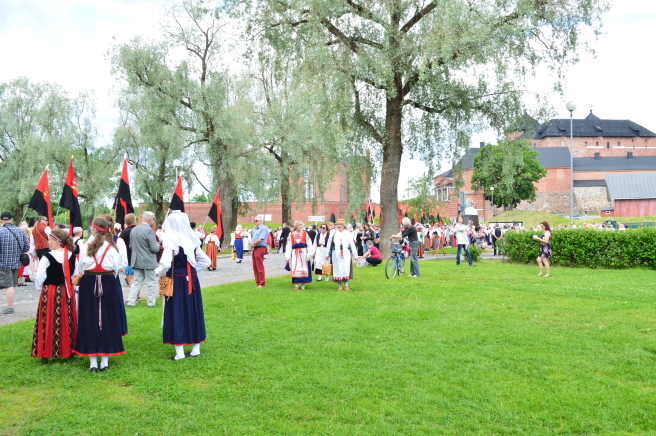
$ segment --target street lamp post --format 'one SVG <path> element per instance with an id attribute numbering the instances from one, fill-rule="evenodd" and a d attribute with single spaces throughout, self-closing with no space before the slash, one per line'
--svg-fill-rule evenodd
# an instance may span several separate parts
<path id="1" fill-rule="evenodd" d="M 566 105 L 567 110 L 570 111 L 570 228 L 574 227 L 573 226 L 573 209 L 574 205 L 573 182 L 573 112 L 577 106 L 574 101 L 569 101 Z"/>
<path id="2" fill-rule="evenodd" d="M 176 159 L 172 162 L 172 163 L 175 168 L 176 174 L 176 181 L 177 183 L 178 173 L 178 168 L 181 164 L 180 160 Z"/>
<path id="3" fill-rule="evenodd" d="M 494 191 L 494 187 L 492 187 L 490 188 L 491 192 L 491 207 L 492 217 L 494 217 L 494 209 L 493 211 L 494 206 L 493 197 Z"/>

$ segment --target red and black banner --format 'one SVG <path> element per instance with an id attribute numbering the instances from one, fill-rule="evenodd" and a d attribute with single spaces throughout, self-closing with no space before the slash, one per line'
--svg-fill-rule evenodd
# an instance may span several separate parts
<path id="1" fill-rule="evenodd" d="M 52 216 L 49 187 L 47 169 L 43 173 L 28 206 L 30 208 L 36 211 L 42 216 L 46 216 L 48 219 L 48 225 L 52 228 L 54 224 Z"/>
<path id="2" fill-rule="evenodd" d="M 68 171 L 59 205 L 62 208 L 69 210 L 69 235 L 73 236 L 73 227 L 82 227 L 82 218 L 79 203 L 77 190 L 74 178 L 73 160 L 71 158 L 69 165 Z"/>
<path id="3" fill-rule="evenodd" d="M 179 210 L 185 213 L 185 207 L 183 199 L 182 180 L 179 176 L 177 182 L 175 189 L 169 208 L 172 210 Z"/>
<path id="4" fill-rule="evenodd" d="M 211 207 L 208 213 L 208 216 L 217 226 L 215 234 L 219 239 L 221 246 L 224 240 L 223 231 L 222 212 L 219 195 L 220 191 L 220 187 L 217 191 Z"/>
<path id="5" fill-rule="evenodd" d="M 398 219 L 399 225 L 401 225 L 403 216 L 402 208 L 399 207 L 398 210 Z"/>
<path id="6" fill-rule="evenodd" d="M 424 210 L 422 207 L 421 212 L 421 225 L 426 224 L 426 219 Z"/>
<path id="7" fill-rule="evenodd" d="M 417 214 L 415 209 L 412 220 L 412 225 L 418 224 L 417 223 Z"/>
<path id="8" fill-rule="evenodd" d="M 441 227 L 443 224 L 442 219 L 441 219 L 439 211 L 438 210 L 437 219 L 438 223 Z"/>
<path id="9" fill-rule="evenodd" d="M 116 222 L 122 225 L 124 224 L 124 218 L 127 214 L 135 212 L 132 204 L 128 173 L 127 160 L 124 158 L 122 168 L 121 177 L 118 190 L 114 202 L 113 209 L 115 212 L 115 218 Z"/>
<path id="10" fill-rule="evenodd" d="M 334 206 L 333 204 L 331 211 L 330 222 L 334 224 L 336 223 L 336 219 Z"/>

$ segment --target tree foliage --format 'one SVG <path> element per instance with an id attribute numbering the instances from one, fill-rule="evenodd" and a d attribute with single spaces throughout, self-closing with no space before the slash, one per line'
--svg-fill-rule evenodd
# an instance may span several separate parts
<path id="1" fill-rule="evenodd" d="M 503 131 L 506 119 L 514 119 L 523 112 L 522 89 L 523 77 L 541 63 L 554 67 L 557 81 L 562 67 L 575 60 L 577 48 L 582 44 L 580 34 L 584 26 L 597 27 L 605 6 L 599 0 L 548 1 L 540 0 L 451 0 L 441 1 L 395 0 L 339 0 L 284 2 L 277 0 L 243 0 L 242 12 L 258 11 L 254 31 L 263 33 L 274 48 L 287 56 L 312 64 L 317 69 L 313 79 L 332 83 L 340 91 L 334 107 L 349 117 L 349 122 L 375 152 L 373 156 L 381 160 L 381 205 L 383 217 L 394 216 L 397 203 L 397 188 L 401 158 L 404 152 L 417 153 L 428 161 L 468 146 L 467 131 L 488 125 Z M 396 226 L 396 219 L 382 220 L 383 234 L 392 233 Z"/>
<path id="2" fill-rule="evenodd" d="M 474 156 L 474 170 L 471 181 L 473 186 L 485 186 L 485 198 L 494 201 L 495 206 L 516 207 L 523 199 L 530 202 L 535 201 L 537 188 L 534 183 L 546 176 L 546 170 L 537 159 L 538 152 L 530 147 L 529 142 L 523 139 L 501 140 L 498 145 L 486 145 Z M 494 192 L 489 188 L 494 187 Z"/>

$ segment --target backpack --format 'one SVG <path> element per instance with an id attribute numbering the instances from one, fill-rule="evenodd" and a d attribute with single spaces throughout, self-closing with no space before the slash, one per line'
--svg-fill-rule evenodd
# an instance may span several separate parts
<path id="1" fill-rule="evenodd" d="M 498 227 L 497 226 L 494 230 L 494 235 L 496 238 L 500 238 L 502 234 L 501 229 Z"/>

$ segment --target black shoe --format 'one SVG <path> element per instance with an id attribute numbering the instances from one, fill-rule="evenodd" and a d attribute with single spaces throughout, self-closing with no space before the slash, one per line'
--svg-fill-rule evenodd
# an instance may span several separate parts
<path id="1" fill-rule="evenodd" d="M 103 371 L 107 371 L 109 370 L 109 366 L 105 366 L 105 367 L 100 368 L 100 371 L 105 372 Z"/>
<path id="2" fill-rule="evenodd" d="M 199 357 L 203 354 L 192 355 L 191 353 L 187 353 L 189 354 L 186 354 L 186 356 L 194 358 Z"/>
<path id="3" fill-rule="evenodd" d="M 32 282 L 32 280 L 28 278 L 29 279 L 25 279 L 25 282 Z"/>
<path id="4" fill-rule="evenodd" d="M 96 367 L 92 367 L 94 368 L 90 368 L 90 372 L 95 373 L 99 372 L 98 371 L 98 368 Z"/>
<path id="5" fill-rule="evenodd" d="M 41 360 L 42 364 L 47 364 L 49 363 L 49 359 L 47 358 L 42 358 Z"/>
<path id="6" fill-rule="evenodd" d="M 182 360 L 185 358 L 177 359 L 176 360 L 176 356 L 171 357 L 169 360 L 172 361 L 177 361 Z"/>
<path id="7" fill-rule="evenodd" d="M 468 265 L 471 266 L 472 266 L 472 267 L 477 265 L 475 264 L 471 263 L 473 264 Z"/>
<path id="8" fill-rule="evenodd" d="M 68 359 L 69 362 L 80 362 L 83 360 L 81 359 L 80 359 L 74 356 L 70 356 Z"/>

